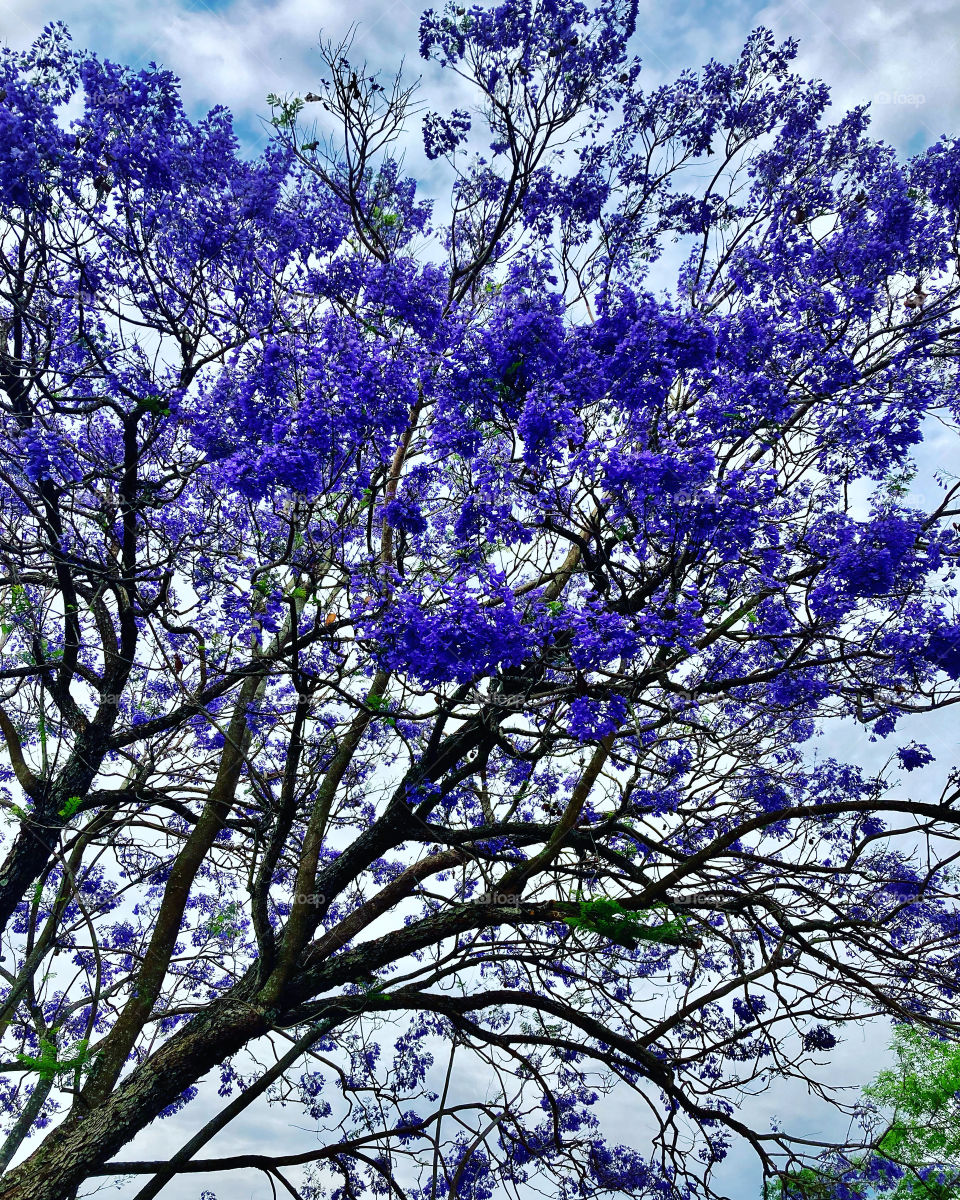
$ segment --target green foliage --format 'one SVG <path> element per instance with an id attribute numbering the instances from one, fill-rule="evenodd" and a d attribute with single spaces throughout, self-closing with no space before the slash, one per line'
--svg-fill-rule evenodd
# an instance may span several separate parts
<path id="1" fill-rule="evenodd" d="M 389 715 L 390 703 L 386 698 L 375 693 L 371 693 L 367 699 L 367 705 L 376 712 L 382 715 L 383 719 L 388 726 L 395 727 L 396 723 L 395 718 Z"/>
<path id="2" fill-rule="evenodd" d="M 911 484 L 917 473 L 915 469 L 904 469 L 888 473 L 883 482 L 886 492 L 891 498 L 899 500 L 907 495 Z"/>
<path id="3" fill-rule="evenodd" d="M 834 1200 L 836 1180 L 827 1173 L 805 1167 L 789 1173 L 786 1180 L 776 1179 L 767 1181 L 764 1193 L 764 1200 Z"/>
<path id="4" fill-rule="evenodd" d="M 632 949 L 641 941 L 673 943 L 686 927 L 686 919 L 682 917 L 656 924 L 650 924 L 641 920 L 641 915 L 664 911 L 651 908 L 640 913 L 625 909 L 616 899 L 602 897 L 594 900 L 581 900 L 577 902 L 579 914 L 564 917 L 564 922 L 573 928 L 596 934 L 611 942 Z"/>
<path id="5" fill-rule="evenodd" d="M 31 609 L 30 601 L 27 595 L 26 588 L 22 585 L 16 584 L 11 587 L 9 602 L 0 605 L 0 632 L 7 636 L 13 629 L 13 624 L 3 619 L 9 616 L 24 617 L 28 615 Z"/>
<path id="6" fill-rule="evenodd" d="M 892 1194 L 895 1200 L 960 1200 L 960 1043 L 942 1041 L 923 1029 L 908 1025 L 898 1025 L 894 1031 L 893 1046 L 898 1059 L 895 1066 L 882 1072 L 863 1090 L 866 1096 L 882 1107 L 892 1109 L 891 1125 L 878 1146 L 881 1152 L 902 1165 L 916 1169 L 935 1165 L 945 1168 L 946 1182 L 922 1181 L 909 1173 Z"/>
<path id="7" fill-rule="evenodd" d="M 397 225 L 400 219 L 397 213 L 385 211 L 374 205 L 371 209 L 370 213 L 372 221 L 376 225 L 384 227 L 392 227 Z"/>
<path id="8" fill-rule="evenodd" d="M 505 369 L 503 373 L 503 379 L 505 384 L 511 384 L 515 382 L 519 370 L 523 364 L 523 357 L 516 357 Z"/>
<path id="9" fill-rule="evenodd" d="M 270 93 L 266 98 L 272 114 L 269 122 L 277 129 L 292 129 L 296 122 L 297 117 L 304 107 L 304 100 L 298 97 L 289 98 Z"/>
<path id="10" fill-rule="evenodd" d="M 170 416 L 170 410 L 165 400 L 159 396 L 154 395 L 140 398 L 136 401 L 137 410 L 146 411 L 157 415 Z"/>
<path id="11" fill-rule="evenodd" d="M 80 796 L 72 796 L 67 799 L 62 808 L 58 811 L 58 815 L 66 821 L 69 821 L 79 808 L 82 802 Z"/>
<path id="12" fill-rule="evenodd" d="M 848 1159 L 844 1173 L 844 1195 L 861 1197 L 865 1200 L 960 1200 L 960 1043 L 942 1041 L 921 1028 L 902 1024 L 895 1028 L 892 1046 L 898 1061 L 863 1089 L 865 1097 L 886 1112 L 887 1126 L 876 1145 L 876 1153 L 901 1167 L 905 1173 L 900 1179 L 884 1184 L 857 1181 L 854 1172 L 867 1161 L 865 1156 Z M 788 1173 L 785 1179 L 768 1181 L 763 1200 L 835 1200 L 839 1178 L 836 1167 L 826 1164 L 819 1168 L 807 1167 Z"/>
<path id="13" fill-rule="evenodd" d="M 89 1043 L 87 1039 L 80 1039 L 65 1058 L 59 1058 L 55 1038 L 41 1038 L 39 1056 L 33 1056 L 16 1052 L 15 1057 L 30 1070 L 36 1072 L 41 1079 L 52 1080 L 58 1075 L 70 1071 L 77 1071 L 86 1067 L 91 1057 L 88 1052 Z"/>
<path id="14" fill-rule="evenodd" d="M 236 919 L 240 911 L 240 906 L 238 902 L 229 902 L 224 909 L 217 913 L 207 922 L 206 929 L 209 934 L 216 937 L 236 937 L 241 931 L 241 927 Z"/>

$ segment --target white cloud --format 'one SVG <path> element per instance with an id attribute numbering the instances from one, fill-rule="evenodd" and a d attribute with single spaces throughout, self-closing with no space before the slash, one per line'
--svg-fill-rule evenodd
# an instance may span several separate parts
<path id="1" fill-rule="evenodd" d="M 956 81 L 960 64 L 960 45 L 954 0 L 915 0 L 907 5 L 900 0 L 867 0 L 862 4 L 831 0 L 779 0 L 756 12 L 757 22 L 770 25 L 778 35 L 800 37 L 799 71 L 821 77 L 831 86 L 837 110 L 870 101 L 874 131 L 901 147 L 916 151 L 945 133 L 958 133 L 958 105 Z"/>
<path id="2" fill-rule="evenodd" d="M 94 6 L 71 0 L 40 5 L 33 0 L 11 0 L 0 6 L 0 39 L 12 46 L 27 46 L 47 21 L 62 20 L 69 25 L 76 44 L 133 66 L 155 61 L 180 77 L 185 100 L 192 109 L 222 104 L 249 121 L 266 113 L 265 94 L 301 93 L 315 86 L 322 66 L 317 50 L 320 35 L 340 41 L 356 21 L 355 55 L 368 58 L 372 65 L 390 68 L 404 55 L 416 58 L 419 9 L 403 0 L 359 0 L 349 7 L 326 0 L 283 0 L 269 4 L 244 0 L 224 6 L 177 3 L 132 6 L 119 0 L 106 0 Z"/>

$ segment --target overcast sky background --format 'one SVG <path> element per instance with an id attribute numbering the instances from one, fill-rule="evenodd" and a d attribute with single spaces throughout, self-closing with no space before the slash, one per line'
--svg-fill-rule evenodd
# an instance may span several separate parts
<path id="1" fill-rule="evenodd" d="M 149 4 L 130 0 L 0 0 L 0 43 L 26 47 L 48 22 L 61 19 L 70 27 L 76 44 L 132 66 L 155 61 L 181 77 L 184 100 L 196 116 L 217 103 L 231 108 L 244 146 L 251 152 L 263 145 L 267 92 L 302 94 L 316 85 L 321 69 L 316 50 L 319 33 L 338 42 L 358 22 L 354 55 L 390 72 L 404 58 L 413 77 L 424 72 L 424 99 L 439 109 L 450 103 L 450 82 L 419 59 L 417 33 L 421 8 L 404 0 L 278 0 L 269 4 L 248 0 L 161 0 Z M 943 135 L 960 133 L 960 4 L 949 0 L 854 2 L 850 0 L 785 0 L 767 5 L 745 0 L 671 4 L 642 0 L 635 49 L 643 60 L 646 86 L 670 80 L 683 68 L 735 56 L 751 28 L 767 24 L 779 38 L 798 37 L 801 47 L 796 69 L 805 76 L 822 78 L 832 87 L 834 118 L 853 105 L 870 101 L 874 132 L 910 155 Z M 278 1108 L 238 1123 L 215 1141 L 214 1152 L 291 1152 L 311 1146 L 310 1122 L 290 1108 Z M 181 1115 L 148 1128 L 120 1157 L 166 1157 L 220 1106 L 213 1085 Z M 872 1077 L 883 1061 L 888 1031 L 884 1025 L 849 1031 L 829 1070 L 832 1081 L 856 1085 Z M 937 753 L 937 763 L 910 777 L 911 787 L 936 791 L 956 757 L 957 737 L 948 714 L 901 727 L 895 742 L 902 745 L 914 735 Z M 750 1107 L 779 1117 L 812 1136 L 844 1135 L 845 1123 L 834 1121 L 799 1088 L 781 1089 Z M 267 1200 L 269 1185 L 251 1172 L 214 1177 L 182 1176 L 163 1193 L 173 1200 L 196 1200 L 204 1188 L 215 1188 L 219 1200 Z M 822 738 L 821 749 L 865 763 L 883 761 L 894 747 L 871 744 L 862 731 L 849 730 Z M 759 1200 L 759 1177 L 748 1152 L 733 1154 L 722 1179 L 734 1200 Z M 636 1137 L 637 1109 L 625 1098 L 607 1107 L 610 1134 L 629 1141 Z M 954 447 L 940 439 L 926 449 L 917 491 L 930 494 L 929 471 L 938 461 L 960 472 Z M 462 1078 L 462 1093 L 475 1096 L 484 1086 L 481 1079 Z M 107 1185 L 100 1195 L 118 1195 Z"/>

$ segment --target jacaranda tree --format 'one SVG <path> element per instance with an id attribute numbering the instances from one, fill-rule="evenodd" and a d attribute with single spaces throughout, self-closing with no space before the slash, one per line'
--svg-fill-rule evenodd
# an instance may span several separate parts
<path id="1" fill-rule="evenodd" d="M 829 1099 L 824 1071 L 845 1024 L 878 1015 L 954 1037 L 960 946 L 951 864 L 960 824 L 960 780 L 936 762 L 918 793 L 907 774 L 932 758 L 897 722 L 960 700 L 958 484 L 945 472 L 926 510 L 909 503 L 912 454 L 926 433 L 955 453 L 960 143 L 947 137 L 908 162 L 868 135 L 864 108 L 827 122 L 828 89 L 790 73 L 797 46 L 757 29 L 733 64 L 715 62 L 648 92 L 627 49 L 636 3 L 508 0 L 423 15 L 420 52 L 447 69 L 466 108 L 418 113 L 416 93 L 325 46 L 314 93 L 270 98 L 273 130 L 260 158 L 244 158 L 224 109 L 192 123 L 166 71 L 126 69 L 75 50 L 56 25 L 29 51 L 0 57 L 0 566 L 4 853 L 1 865 L 4 1200 L 60 1200 L 130 1175 L 138 1198 L 188 1194 L 190 1172 L 262 1171 L 293 1196 L 484 1200 L 538 1186 L 557 1196 L 705 1197 L 733 1140 L 752 1146 L 768 1179 L 795 1178 L 820 1148 L 752 1120 L 740 1099 L 777 1078 L 804 1078 Z M 301 1105 L 318 1138 L 308 1152 L 222 1156 L 212 1138 L 234 1118 L 274 1099 Z M 119 1152 L 148 1122 L 179 1110 L 197 1132 L 169 1161 L 128 1161 Z M 813 735 L 832 719 L 870 731 L 883 769 L 817 756 Z M 634 1106 L 635 1145 L 606 1136 L 597 1114 L 612 1086 Z M 422 134 L 436 206 L 401 169 L 408 133 Z M 220 1107 L 183 1107 L 220 1075 Z"/>

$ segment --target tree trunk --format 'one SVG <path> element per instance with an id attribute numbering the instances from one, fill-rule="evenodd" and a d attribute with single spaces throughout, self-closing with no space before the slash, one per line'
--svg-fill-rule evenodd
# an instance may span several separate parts
<path id="1" fill-rule="evenodd" d="M 0 1200 L 68 1200 L 93 1169 L 108 1161 L 165 1107 L 219 1062 L 271 1027 L 265 1012 L 234 997 L 192 1021 L 187 1027 L 172 1037 L 149 1061 L 133 1071 L 104 1104 L 86 1113 L 73 1112 L 63 1123 L 50 1132 L 35 1152 L 0 1182 Z"/>

